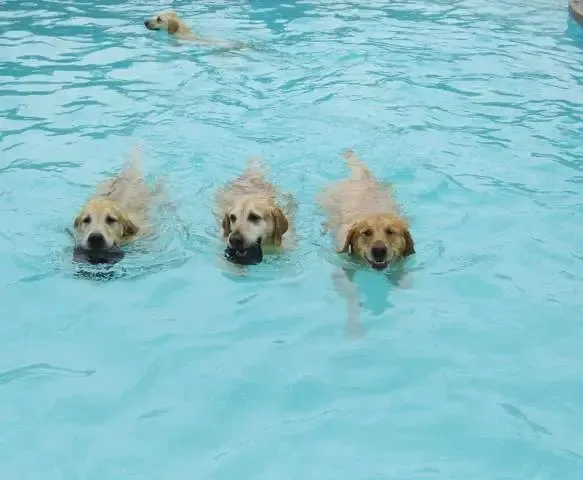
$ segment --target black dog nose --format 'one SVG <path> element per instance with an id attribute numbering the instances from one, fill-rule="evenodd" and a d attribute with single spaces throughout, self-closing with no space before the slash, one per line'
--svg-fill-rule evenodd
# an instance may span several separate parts
<path id="1" fill-rule="evenodd" d="M 87 237 L 87 242 L 90 248 L 95 250 L 102 249 L 105 245 L 105 240 L 104 236 L 100 233 L 92 233 Z"/>
<path id="2" fill-rule="evenodd" d="M 380 243 L 375 243 L 371 249 L 371 253 L 375 261 L 384 261 L 386 257 L 387 253 L 387 248 L 384 244 Z"/>
<path id="3" fill-rule="evenodd" d="M 243 248 L 244 244 L 244 239 L 242 234 L 238 233 L 232 233 L 229 238 L 229 242 L 230 246 L 236 249 L 240 249 Z"/>
<path id="4" fill-rule="evenodd" d="M 149 21 L 147 19 L 145 22 L 144 20 L 144 25 L 147 27 L 149 25 Z"/>

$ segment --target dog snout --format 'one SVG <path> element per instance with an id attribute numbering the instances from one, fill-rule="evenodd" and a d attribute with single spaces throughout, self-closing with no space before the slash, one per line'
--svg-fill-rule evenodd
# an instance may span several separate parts
<path id="1" fill-rule="evenodd" d="M 105 241 L 105 237 L 100 233 L 92 233 L 88 236 L 87 241 L 87 243 L 90 248 L 94 250 L 99 250 L 104 248 L 106 243 Z"/>
<path id="2" fill-rule="evenodd" d="M 238 232 L 233 232 L 229 237 L 229 243 L 231 247 L 236 249 L 240 249 L 244 247 L 244 238 L 242 234 Z"/>
<path id="3" fill-rule="evenodd" d="M 374 260 L 380 262 L 385 260 L 388 251 L 386 245 L 385 245 L 381 242 L 377 242 L 372 246 L 371 250 L 371 253 Z"/>
<path id="4" fill-rule="evenodd" d="M 145 22 L 144 20 L 144 24 L 147 28 L 149 26 L 149 22 L 147 19 Z"/>

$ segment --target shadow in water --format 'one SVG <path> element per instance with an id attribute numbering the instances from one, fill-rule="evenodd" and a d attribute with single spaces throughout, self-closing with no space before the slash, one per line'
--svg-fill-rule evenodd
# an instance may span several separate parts
<path id="1" fill-rule="evenodd" d="M 411 284 L 411 276 L 400 267 L 388 272 L 375 272 L 364 269 L 359 269 L 352 266 L 337 267 L 332 275 L 335 291 L 346 301 L 347 315 L 345 325 L 345 335 L 350 339 L 355 339 L 363 337 L 365 333 L 365 328 L 361 321 L 361 309 L 366 310 L 377 316 L 382 315 L 393 307 L 389 294 L 396 288 L 408 288 Z"/>
<path id="2" fill-rule="evenodd" d="M 569 43 L 574 46 L 580 49 L 583 49 L 583 25 L 580 24 L 570 16 L 569 16 L 564 34 Z"/>

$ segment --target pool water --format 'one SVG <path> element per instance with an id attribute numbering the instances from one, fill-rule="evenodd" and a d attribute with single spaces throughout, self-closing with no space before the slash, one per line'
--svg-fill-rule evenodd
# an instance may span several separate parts
<path id="1" fill-rule="evenodd" d="M 444 0 L 343 2 L 337 1 L 172 2 L 172 6 L 197 32 L 217 38 L 252 42 L 253 49 L 235 52 L 173 42 L 165 33 L 146 31 L 142 22 L 166 2 L 7 1 L 0 8 L 0 305 L 0 476 L 4 479 L 421 479 L 582 479 L 583 471 L 582 411 L 583 277 L 583 29 L 568 18 L 567 1 Z M 380 178 L 391 182 L 410 221 L 417 252 L 407 263 L 408 282 L 395 286 L 373 271 L 360 271 L 355 280 L 361 295 L 359 328 L 347 326 L 347 304 L 334 288 L 333 276 L 338 264 L 330 237 L 321 235 L 322 214 L 314 200 L 320 189 L 346 174 L 341 151 L 352 147 Z M 161 217 L 158 241 L 127 256 L 112 278 L 79 277 L 71 266 L 71 240 L 65 231 L 97 183 L 117 172 L 135 143 L 141 145 L 148 177 L 165 177 L 173 206 Z M 298 249 L 251 268 L 246 278 L 230 275 L 216 263 L 222 252 L 211 211 L 214 190 L 238 174 L 252 155 L 263 157 L 273 181 L 298 198 Z"/>

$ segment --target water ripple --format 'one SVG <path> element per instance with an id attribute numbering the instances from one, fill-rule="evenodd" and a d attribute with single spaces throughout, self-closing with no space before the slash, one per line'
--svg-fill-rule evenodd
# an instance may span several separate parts
<path id="1" fill-rule="evenodd" d="M 578 413 L 581 327 L 583 142 L 582 57 L 583 29 L 569 20 L 565 3 L 461 0 L 392 1 L 180 2 L 173 6 L 200 34 L 249 42 L 254 47 L 234 53 L 177 42 L 143 27 L 144 18 L 165 7 L 134 1 L 118 2 L 6 0 L 0 12 L 0 243 L 2 318 L 0 325 L 0 413 L 3 474 L 8 478 L 347 478 L 544 478 L 579 479 L 583 467 L 582 422 Z M 361 297 L 359 325 L 347 323 L 346 303 L 334 288 L 334 272 L 347 263 L 334 253 L 329 236 L 320 235 L 321 212 L 314 201 L 320 188 L 346 173 L 340 151 L 354 147 L 382 179 L 393 183 L 415 236 L 417 253 L 407 266 L 407 282 L 391 282 L 374 272 L 361 272 L 354 278 Z M 145 169 L 152 177 L 165 176 L 174 208 L 160 215 L 158 237 L 131 250 L 111 272 L 77 271 L 71 264 L 70 238 L 64 232 L 95 184 L 118 169 L 124 154 L 137 142 L 143 146 Z M 297 250 L 267 261 L 243 275 L 233 275 L 220 264 L 222 246 L 211 210 L 214 190 L 240 170 L 251 155 L 260 155 L 270 167 L 269 176 L 299 199 Z M 91 365 L 95 370 L 76 370 L 54 365 Z"/>
<path id="2" fill-rule="evenodd" d="M 4 385 L 16 381 L 26 379 L 36 379 L 48 377 L 63 376 L 74 376 L 85 377 L 93 375 L 96 371 L 92 370 L 86 370 L 84 371 L 52 366 L 48 364 L 36 364 L 10 370 L 8 371 L 0 372 L 0 385 Z"/>

